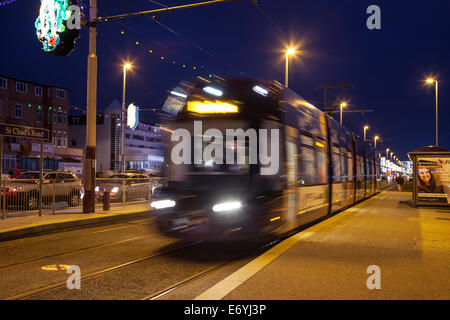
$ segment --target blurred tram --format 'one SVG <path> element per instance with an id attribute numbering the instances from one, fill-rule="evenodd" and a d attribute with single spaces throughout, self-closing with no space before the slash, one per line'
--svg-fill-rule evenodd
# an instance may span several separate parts
<path id="1" fill-rule="evenodd" d="M 174 117 L 163 125 L 170 131 L 165 175 L 168 184 L 164 190 L 151 204 L 157 210 L 156 221 L 160 230 L 170 236 L 186 239 L 207 239 L 229 237 L 253 238 L 263 236 L 278 236 L 308 223 L 349 207 L 377 193 L 382 189 L 379 156 L 372 146 L 344 127 L 291 90 L 276 82 L 269 82 L 253 79 L 233 79 L 216 77 L 211 79 L 199 78 L 191 82 L 183 82 L 171 92 L 163 108 Z M 196 138 L 204 149 L 212 142 L 204 141 L 204 132 L 209 129 L 218 130 L 227 138 L 227 129 L 252 129 L 279 130 L 279 165 L 275 174 L 263 175 L 262 170 L 269 165 L 260 161 L 249 165 L 250 137 L 246 137 L 245 143 L 224 143 L 223 156 L 232 150 L 239 157 L 239 148 L 244 148 L 245 158 L 235 164 L 222 164 L 210 159 L 194 160 Z M 176 128 L 188 131 L 192 143 L 188 152 L 184 151 L 179 154 L 192 159 L 191 163 L 174 164 L 173 157 L 176 146 L 182 140 L 172 138 Z M 203 127 L 201 133 L 195 131 L 195 121 Z M 261 150 L 260 136 L 258 136 L 258 155 Z M 274 136 L 268 134 L 268 148 Z"/>

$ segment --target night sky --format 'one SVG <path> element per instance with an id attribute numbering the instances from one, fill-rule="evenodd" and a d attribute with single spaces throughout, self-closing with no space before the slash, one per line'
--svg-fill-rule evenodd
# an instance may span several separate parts
<path id="1" fill-rule="evenodd" d="M 122 63 L 127 60 L 132 62 L 134 67 L 129 73 L 127 85 L 127 102 L 135 101 L 141 108 L 160 108 L 167 97 L 167 92 L 182 80 L 213 73 L 225 76 L 245 76 L 284 82 L 284 49 L 287 43 L 297 44 L 300 51 L 296 58 L 291 61 L 289 87 L 321 109 L 323 104 L 323 92 L 318 86 L 327 83 L 349 83 L 355 86 L 347 91 L 350 109 L 373 109 L 374 113 L 358 114 L 344 114 L 344 125 L 361 135 L 364 125 L 369 125 L 368 137 L 378 134 L 383 139 L 381 147 L 392 149 L 401 160 L 407 160 L 407 153 L 423 146 L 435 144 L 435 104 L 434 87 L 423 83 L 429 74 L 439 79 L 439 143 L 450 150 L 450 132 L 448 125 L 450 118 L 450 27 L 449 22 L 450 2 L 439 0 L 426 1 L 334 0 L 303 1 L 299 0 L 258 0 L 259 6 L 282 31 L 281 33 L 249 0 L 240 1 L 183 10 L 157 16 L 158 20 L 183 36 L 182 39 L 156 23 L 149 17 L 135 17 L 101 23 L 98 29 L 98 112 L 102 111 L 113 99 L 122 100 Z M 86 82 L 88 46 L 88 32 L 83 29 L 71 56 L 58 57 L 45 53 L 35 34 L 34 24 L 39 11 L 40 0 L 17 0 L 0 6 L 0 74 L 48 85 L 59 86 L 70 90 L 70 102 L 71 106 L 86 107 Z M 150 0 L 98 0 L 99 16 L 161 8 Z M 381 7 L 381 30 L 369 30 L 366 26 L 366 8 L 373 3 Z M 171 6 L 197 2 L 192 0 L 160 0 L 163 4 Z M 144 111 L 142 118 L 152 120 L 152 111 Z M 193 43 L 208 51 L 210 55 L 195 47 Z"/>

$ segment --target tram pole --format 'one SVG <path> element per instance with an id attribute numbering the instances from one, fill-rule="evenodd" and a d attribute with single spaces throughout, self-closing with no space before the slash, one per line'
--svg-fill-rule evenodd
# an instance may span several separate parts
<path id="1" fill-rule="evenodd" d="M 84 188 L 83 209 L 83 213 L 95 213 L 95 192 L 96 138 L 96 113 L 97 91 L 97 60 L 96 45 L 97 29 L 96 25 L 97 7 L 97 0 L 90 0 L 89 31 L 89 47 L 88 64 L 87 87 L 87 115 L 86 138 L 86 143 L 85 158 L 83 164 Z"/>

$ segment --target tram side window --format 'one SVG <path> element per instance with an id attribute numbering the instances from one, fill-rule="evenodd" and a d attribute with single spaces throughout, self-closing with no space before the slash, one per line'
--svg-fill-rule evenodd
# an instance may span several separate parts
<path id="1" fill-rule="evenodd" d="M 343 181 L 348 180 L 348 162 L 346 158 L 347 151 L 346 150 L 346 149 L 341 147 L 340 150 L 340 154 L 341 172 L 341 177 Z"/>
<path id="2" fill-rule="evenodd" d="M 334 170 L 333 179 L 334 182 L 341 182 L 342 171 L 341 164 L 341 157 L 339 149 L 339 147 L 335 146 L 333 148 L 333 166 Z"/>
<path id="3" fill-rule="evenodd" d="M 316 140 L 316 153 L 317 173 L 318 173 L 317 182 L 318 184 L 322 184 L 327 183 L 327 161 L 325 149 L 325 141 L 321 140 Z"/>
<path id="4" fill-rule="evenodd" d="M 299 181 L 301 185 L 311 185 L 317 183 L 316 174 L 317 168 L 316 170 L 314 150 L 308 147 L 302 146 L 301 149 L 301 153 L 299 156 L 299 168 L 298 172 L 299 176 Z"/>
<path id="5" fill-rule="evenodd" d="M 353 157 L 351 152 L 349 150 L 347 153 L 347 159 L 348 177 L 348 181 L 353 181 L 354 172 L 353 171 Z"/>

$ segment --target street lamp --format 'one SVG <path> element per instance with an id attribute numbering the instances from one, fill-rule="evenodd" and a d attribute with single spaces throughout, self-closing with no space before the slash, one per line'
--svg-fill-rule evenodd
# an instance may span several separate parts
<path id="1" fill-rule="evenodd" d="M 389 150 L 391 149 L 387 148 L 386 151 L 386 156 L 388 159 L 389 155 Z"/>
<path id="2" fill-rule="evenodd" d="M 364 126 L 364 141 L 366 141 L 366 130 L 369 129 L 369 126 Z"/>
<path id="3" fill-rule="evenodd" d="M 340 104 L 340 125 L 342 125 L 342 117 L 343 113 L 341 112 L 343 112 L 343 108 L 347 106 L 348 105 L 344 102 Z"/>
<path id="4" fill-rule="evenodd" d="M 288 71 L 289 59 L 289 55 L 293 55 L 295 53 L 295 49 L 291 47 L 287 49 L 286 54 L 286 63 L 285 80 L 285 86 L 288 87 Z"/>
<path id="5" fill-rule="evenodd" d="M 374 139 L 374 147 L 376 151 L 376 145 L 377 141 L 379 138 L 379 136 L 375 136 Z"/>
<path id="6" fill-rule="evenodd" d="M 390 155 L 390 159 L 394 158 L 393 157 L 393 152 L 391 152 Z"/>
<path id="7" fill-rule="evenodd" d="M 126 62 L 123 66 L 123 94 L 122 105 L 121 122 L 120 120 L 121 126 L 121 172 L 125 172 L 125 164 L 124 151 L 125 143 L 124 145 L 125 131 L 126 124 L 125 119 L 125 106 L 126 86 L 126 80 L 127 70 L 131 68 L 131 64 L 127 63 Z"/>
<path id="8" fill-rule="evenodd" d="M 435 89 L 436 111 L 436 146 L 438 146 L 438 81 L 434 79 L 430 78 L 426 80 L 426 83 L 431 84 L 435 83 Z"/>

